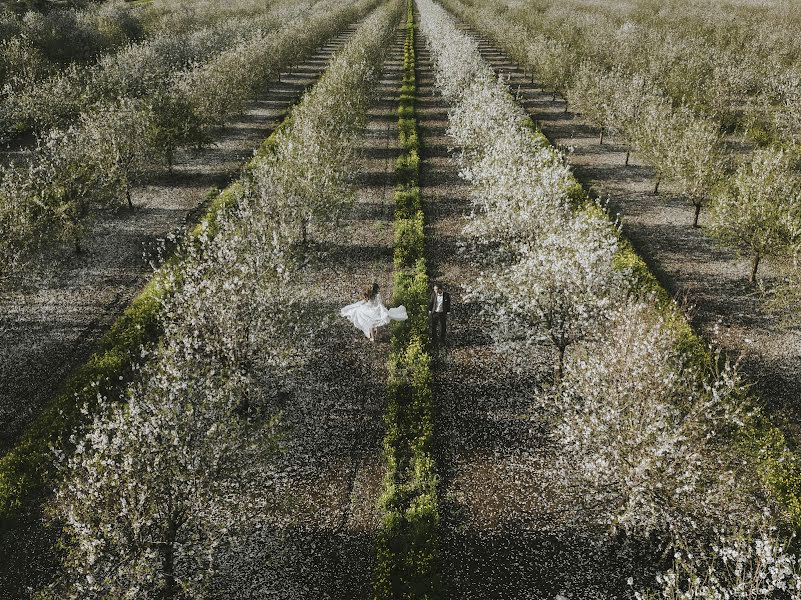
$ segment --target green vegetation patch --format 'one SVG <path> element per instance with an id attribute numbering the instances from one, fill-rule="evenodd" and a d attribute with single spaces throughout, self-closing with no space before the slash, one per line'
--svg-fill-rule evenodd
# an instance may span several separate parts
<path id="1" fill-rule="evenodd" d="M 398 131 L 404 153 L 396 162 L 394 280 L 394 301 L 407 307 L 408 321 L 392 323 L 392 350 L 389 361 L 388 401 L 385 419 L 384 455 L 387 466 L 383 491 L 378 504 L 381 520 L 376 547 L 376 567 L 374 573 L 374 600 L 432 598 L 440 597 L 440 517 L 438 505 L 436 465 L 433 456 L 434 410 L 432 390 L 432 364 L 427 335 L 429 282 L 424 255 L 424 220 L 419 183 L 420 144 L 415 113 L 416 88 L 414 42 L 414 18 L 411 0 L 408 5 L 404 59 L 404 78 L 400 96 Z"/>

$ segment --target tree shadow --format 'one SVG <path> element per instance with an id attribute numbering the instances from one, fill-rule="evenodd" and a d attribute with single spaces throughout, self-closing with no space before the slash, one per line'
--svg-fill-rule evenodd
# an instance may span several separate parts
<path id="1" fill-rule="evenodd" d="M 536 526 L 521 519 L 516 519 L 496 528 L 484 530 L 448 520 L 444 523 L 443 550 L 443 565 L 445 597 L 462 600 L 495 598 L 507 600 L 554 598 L 561 593 L 568 597 L 585 598 L 633 598 L 632 590 L 626 581 L 632 576 L 640 589 L 653 583 L 658 570 L 652 565 L 661 564 L 660 555 L 652 553 L 646 541 L 628 540 L 624 543 L 616 543 L 599 533 L 579 528 L 564 527 L 548 532 L 539 531 Z"/>

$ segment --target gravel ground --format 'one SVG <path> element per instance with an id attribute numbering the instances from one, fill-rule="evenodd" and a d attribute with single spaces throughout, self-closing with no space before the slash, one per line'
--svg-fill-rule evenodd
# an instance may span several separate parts
<path id="1" fill-rule="evenodd" d="M 279 83 L 272 83 L 238 120 L 220 132 L 214 145 L 200 153 L 188 153 L 179 157 L 173 176 L 165 175 L 133 192 L 135 208 L 105 215 L 94 226 L 81 255 L 75 255 L 66 250 L 25 273 L 25 279 L 13 290 L 0 291 L 0 453 L 5 452 L 47 401 L 53 397 L 70 373 L 91 355 L 99 339 L 152 275 L 148 260 L 158 240 L 197 217 L 211 188 L 224 186 L 237 175 L 242 165 L 279 122 L 288 108 L 317 78 L 331 56 L 355 29 L 351 27 L 322 48 L 307 62 Z"/>
<path id="2" fill-rule="evenodd" d="M 466 286 L 479 275 L 476 266 L 459 253 L 465 216 L 470 213 L 469 187 L 458 176 L 458 166 L 447 150 L 452 141 L 446 136 L 448 107 L 435 92 L 429 56 L 421 41 L 418 57 L 419 115 L 423 146 L 422 188 L 427 218 L 426 249 L 433 281 L 443 282 L 452 295 L 453 308 L 449 322 L 449 343 L 439 359 L 435 373 L 436 439 L 443 521 L 443 576 L 446 597 L 460 600 L 498 598 L 506 600 L 552 598 L 562 591 L 572 598 L 619 598 L 625 596 L 627 575 L 644 573 L 633 546 L 617 545 L 602 532 L 583 525 L 577 499 L 564 496 L 554 484 L 554 448 L 534 399 L 534 389 L 551 376 L 554 356 L 544 347 L 518 362 L 496 353 L 490 336 L 491 324 L 480 313 L 480 306 L 464 300 Z"/>
<path id="3" fill-rule="evenodd" d="M 397 105 L 401 82 L 404 30 L 398 32 L 380 82 L 380 98 L 369 112 L 363 162 L 357 177 L 357 201 L 338 238 L 327 247 L 329 259 L 306 272 L 304 285 L 310 298 L 332 321 L 321 337 L 316 359 L 295 382 L 295 391 L 282 410 L 286 428 L 285 453 L 279 466 L 278 493 L 286 504 L 270 518 L 254 541 L 252 593 L 236 598 L 273 599 L 319 599 L 352 600 L 371 597 L 376 532 L 379 516 L 376 508 L 385 470 L 382 452 L 386 398 L 386 365 L 390 348 L 388 330 L 381 330 L 379 341 L 374 344 L 338 314 L 341 307 L 359 300 L 362 289 L 377 281 L 388 305 L 392 296 L 395 159 L 401 154 L 397 136 Z M 226 573 L 220 573 L 221 582 L 229 579 Z"/>
<path id="4" fill-rule="evenodd" d="M 655 178 L 653 169 L 632 153 L 629 166 L 625 166 L 625 147 L 612 138 L 599 145 L 597 130 L 580 115 L 564 111 L 565 103 L 559 96 L 553 102 L 552 95 L 523 75 L 522 71 L 486 39 L 482 39 L 481 52 L 497 70 L 509 75 L 511 88 L 516 91 L 527 110 L 553 144 L 568 152 L 568 159 L 578 178 L 595 195 L 609 200 L 610 212 L 620 215 L 624 232 L 667 290 L 684 306 L 694 328 L 710 342 L 721 348 L 735 360 L 741 360 L 741 370 L 753 386 L 753 390 L 796 440 L 801 439 L 801 336 L 801 330 L 782 326 L 782 316 L 770 313 L 764 307 L 759 293 L 747 284 L 748 260 L 715 243 L 704 231 L 704 214 L 702 210 L 699 229 L 691 227 L 695 209 L 679 197 L 669 182 L 662 182 L 658 196 L 653 193 Z M 776 267 L 766 260 L 760 268 L 763 281 L 768 288 L 777 280 Z"/>

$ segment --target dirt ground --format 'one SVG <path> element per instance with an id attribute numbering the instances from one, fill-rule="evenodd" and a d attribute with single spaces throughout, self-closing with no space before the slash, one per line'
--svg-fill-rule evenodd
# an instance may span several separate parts
<path id="1" fill-rule="evenodd" d="M 620 217 L 625 235 L 668 291 L 684 307 L 692 325 L 709 343 L 725 351 L 733 361 L 741 360 L 741 370 L 756 395 L 776 417 L 776 421 L 798 441 L 801 437 L 801 330 L 782 325 L 783 317 L 766 310 L 759 291 L 747 285 L 748 260 L 717 244 L 705 232 L 703 211 L 699 228 L 691 227 L 695 208 L 677 195 L 669 181 L 661 182 L 658 194 L 654 194 L 655 172 L 634 153 L 625 166 L 625 147 L 613 138 L 606 138 L 603 145 L 599 145 L 599 131 L 579 115 L 565 110 L 565 102 L 557 95 L 556 99 L 528 77 L 489 41 L 476 35 L 481 41 L 481 52 L 497 71 L 508 76 L 511 88 L 551 142 L 565 152 L 577 177 L 593 195 L 608 201 L 610 213 Z M 760 268 L 762 281 L 768 288 L 777 281 L 775 265 L 766 260 Z"/>
<path id="2" fill-rule="evenodd" d="M 46 402 L 56 393 L 70 373 L 90 356 L 98 340 L 152 275 L 150 263 L 158 240 L 193 221 L 207 201 L 207 194 L 212 188 L 223 187 L 237 175 L 241 167 L 280 121 L 287 109 L 318 77 L 332 55 L 356 28 L 351 28 L 336 37 L 290 75 L 271 84 L 240 118 L 220 132 L 212 146 L 202 152 L 186 153 L 179 157 L 173 175 L 164 174 L 133 192 L 134 209 L 104 215 L 93 227 L 83 254 L 77 255 L 65 249 L 25 273 L 25 279 L 12 290 L 0 291 L 0 453 L 5 452 Z"/>

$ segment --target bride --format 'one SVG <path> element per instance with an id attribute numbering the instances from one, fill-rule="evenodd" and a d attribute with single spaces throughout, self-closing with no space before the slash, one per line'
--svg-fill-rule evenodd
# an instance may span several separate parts
<path id="1" fill-rule="evenodd" d="M 371 340 L 375 342 L 375 332 L 378 327 L 386 325 L 392 320 L 402 321 L 408 319 L 406 308 L 402 305 L 396 308 L 387 309 L 382 301 L 378 284 L 374 284 L 365 290 L 362 300 L 342 308 L 340 312 L 341 316 L 347 318 Z"/>

